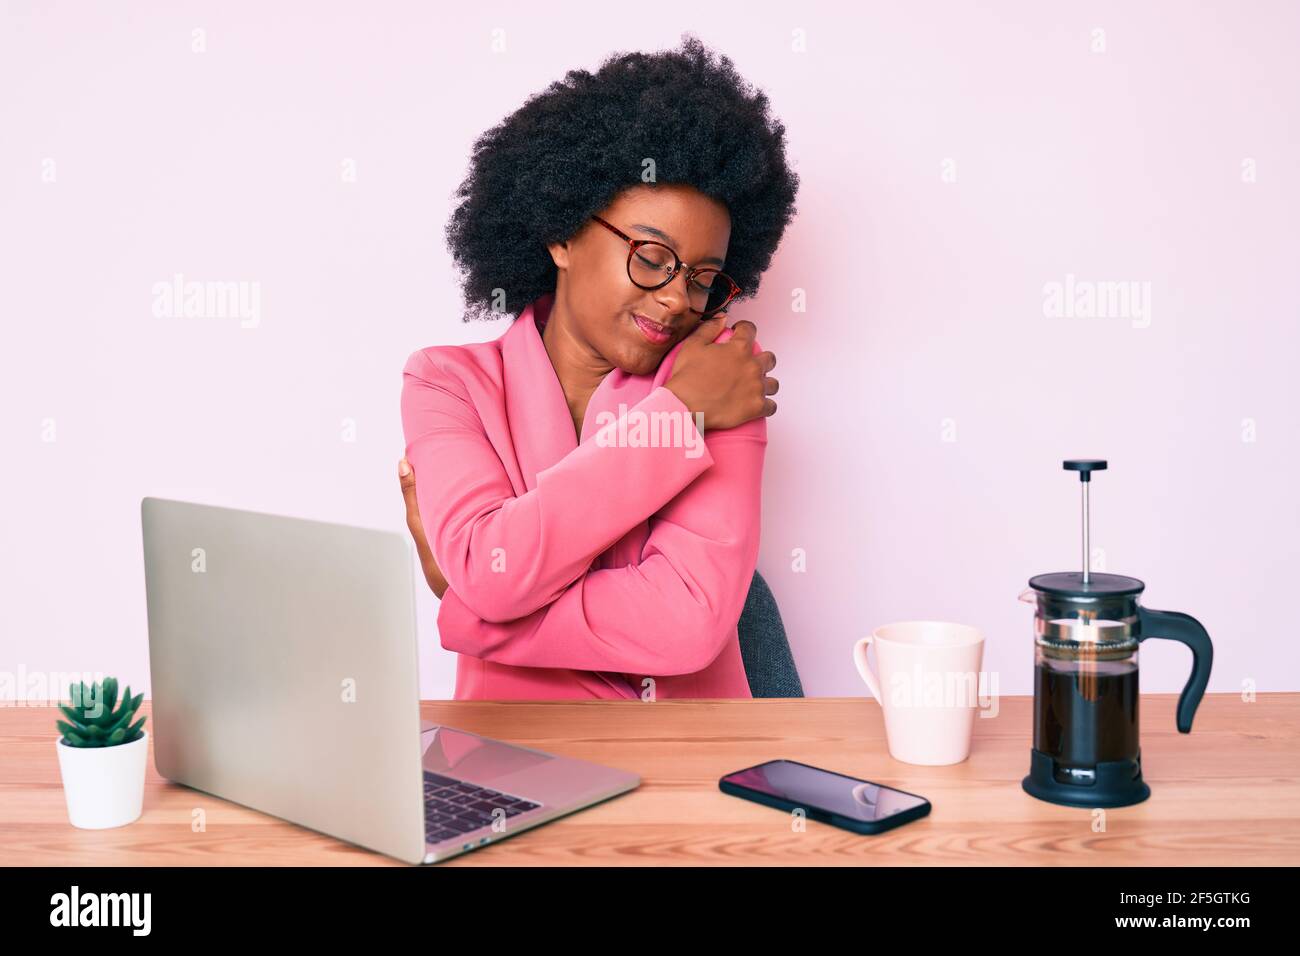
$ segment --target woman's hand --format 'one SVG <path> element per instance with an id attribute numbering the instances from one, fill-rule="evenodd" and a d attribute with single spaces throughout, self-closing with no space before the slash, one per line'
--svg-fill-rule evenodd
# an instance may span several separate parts
<path id="1" fill-rule="evenodd" d="M 413 469 L 404 457 L 398 462 L 399 480 L 406 507 L 407 524 L 416 546 L 426 580 L 437 597 L 441 600 L 447 588 L 448 584 L 437 565 L 426 538 L 419 513 L 416 495 L 416 479 Z"/>
<path id="2" fill-rule="evenodd" d="M 703 322 L 685 339 L 675 358 L 671 375 L 665 384 L 693 413 L 702 412 L 705 429 L 727 429 L 759 417 L 772 415 L 777 409 L 776 402 L 766 396 L 777 393 L 778 381 L 768 376 L 777 361 L 771 351 L 753 354 L 756 326 L 743 319 L 735 324 L 732 337 L 722 344 L 712 341 L 722 332 L 725 316 L 717 315 Z"/>

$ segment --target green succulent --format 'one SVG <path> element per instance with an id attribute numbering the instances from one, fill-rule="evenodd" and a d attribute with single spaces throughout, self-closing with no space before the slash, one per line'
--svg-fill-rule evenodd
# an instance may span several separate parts
<path id="1" fill-rule="evenodd" d="M 130 724 L 143 699 L 143 693 L 131 697 L 129 684 L 121 701 L 117 700 L 118 681 L 110 677 L 90 688 L 83 682 L 73 689 L 72 706 L 60 705 L 60 709 L 70 722 L 56 721 L 64 743 L 70 746 L 84 748 L 114 746 L 131 742 L 143 736 L 142 726 L 147 718 L 142 716 L 137 723 Z"/>

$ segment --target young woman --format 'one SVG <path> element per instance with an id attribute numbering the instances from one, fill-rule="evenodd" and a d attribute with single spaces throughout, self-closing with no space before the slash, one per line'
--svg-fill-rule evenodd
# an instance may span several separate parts
<path id="1" fill-rule="evenodd" d="M 441 600 L 437 622 L 443 647 L 459 653 L 455 699 L 635 698 L 652 690 L 655 697 L 750 697 L 736 630 L 757 561 L 766 418 L 775 411 L 774 355 L 758 346 L 752 322 L 724 326 L 728 306 L 754 294 L 793 212 L 798 180 L 784 158 L 784 126 L 769 116 L 767 98 L 740 79 L 731 63 L 688 35 L 680 50 L 612 56 L 594 74 L 575 69 L 479 138 L 447 233 L 471 315 L 518 314 L 509 329 L 493 342 L 421 348 L 405 362 L 401 406 L 407 453 L 400 465 L 410 527 L 430 585 Z"/>

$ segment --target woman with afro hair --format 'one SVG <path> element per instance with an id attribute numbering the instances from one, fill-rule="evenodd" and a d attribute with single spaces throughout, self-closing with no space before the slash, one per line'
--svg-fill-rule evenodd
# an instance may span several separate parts
<path id="1" fill-rule="evenodd" d="M 514 699 L 751 697 L 736 629 L 757 564 L 766 420 L 776 409 L 773 353 L 761 350 L 750 321 L 726 327 L 727 308 L 754 295 L 792 216 L 798 180 L 786 162 L 783 124 L 769 116 L 767 97 L 739 77 L 732 64 L 687 34 L 679 50 L 611 55 L 595 73 L 573 69 L 478 138 L 447 232 L 468 307 L 466 318 L 516 315 L 499 339 L 461 346 L 433 346 L 411 353 L 404 368 L 401 408 L 406 447 L 400 467 L 410 529 L 431 587 L 441 600 L 437 620 L 442 646 L 458 653 L 455 699 Z"/>

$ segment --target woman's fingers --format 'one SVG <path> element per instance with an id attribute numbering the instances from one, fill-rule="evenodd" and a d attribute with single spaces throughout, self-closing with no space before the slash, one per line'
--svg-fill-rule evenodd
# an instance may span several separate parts
<path id="1" fill-rule="evenodd" d="M 756 325 L 751 321 L 742 319 L 738 321 L 732 326 L 733 340 L 738 339 L 752 343 L 755 338 L 757 330 Z"/>
<path id="2" fill-rule="evenodd" d="M 416 480 L 413 470 L 406 459 L 402 458 L 399 462 L 398 469 L 400 486 L 405 504 L 408 527 L 419 544 L 424 540 L 423 530 L 418 510 L 418 503 L 416 495 Z"/>
<path id="3" fill-rule="evenodd" d="M 447 583 L 436 563 L 425 534 L 419 513 L 416 492 L 416 479 L 413 469 L 405 458 L 401 458 L 398 468 L 400 485 L 405 503 L 408 529 L 412 535 L 426 580 L 437 597 L 441 599 L 447 587 Z"/>
<path id="4" fill-rule="evenodd" d="M 779 388 L 779 382 L 777 379 L 770 377 L 764 377 L 764 390 L 766 395 L 771 395 L 776 394 Z"/>

